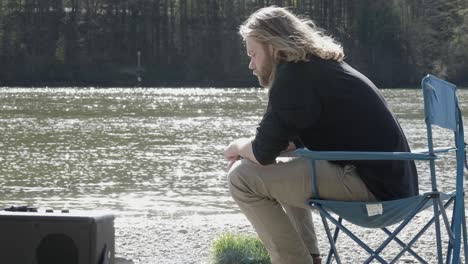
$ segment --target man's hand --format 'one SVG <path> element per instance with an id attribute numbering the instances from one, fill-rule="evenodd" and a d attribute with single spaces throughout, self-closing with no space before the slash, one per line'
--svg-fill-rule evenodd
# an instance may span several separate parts
<path id="1" fill-rule="evenodd" d="M 251 139 L 249 138 L 241 138 L 232 142 L 228 145 L 224 151 L 224 156 L 228 161 L 227 170 L 229 170 L 234 163 L 242 157 L 253 161 L 256 163 L 258 163 L 253 154 L 252 150 Z"/>
<path id="2" fill-rule="evenodd" d="M 286 152 L 296 150 L 296 146 L 293 142 L 289 142 L 289 144 L 286 150 L 283 151 Z"/>
<path id="3" fill-rule="evenodd" d="M 224 151 L 224 157 L 228 160 L 228 164 L 226 168 L 226 170 L 230 170 L 230 169 L 235 162 L 241 158 L 241 157 L 239 154 L 238 148 L 237 147 L 234 140 L 234 142 L 230 143 L 226 149 Z"/>

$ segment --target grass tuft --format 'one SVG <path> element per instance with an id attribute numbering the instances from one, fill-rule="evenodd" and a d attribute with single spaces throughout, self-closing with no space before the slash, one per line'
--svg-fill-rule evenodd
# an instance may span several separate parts
<path id="1" fill-rule="evenodd" d="M 213 264 L 271 264 L 271 262 L 267 252 L 261 241 L 256 236 L 250 235 L 237 235 L 228 233 L 222 235 L 215 240 L 213 244 L 212 261 Z"/>

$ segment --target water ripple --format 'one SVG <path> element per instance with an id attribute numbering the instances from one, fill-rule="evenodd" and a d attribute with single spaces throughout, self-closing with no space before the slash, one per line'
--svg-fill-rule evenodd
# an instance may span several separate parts
<path id="1" fill-rule="evenodd" d="M 145 214 L 156 215 L 179 214 L 208 214 L 238 211 L 227 190 L 222 152 L 225 146 L 233 139 L 252 135 L 265 108 L 267 93 L 262 89 L 173 89 L 169 88 L 153 89 L 137 89 L 117 88 L 113 89 L 81 88 L 10 88 L 0 90 L 0 173 L 0 196 L 5 207 L 14 204 L 29 204 L 41 207 L 92 209 L 104 208 L 124 214 Z M 422 101 L 419 90 L 383 90 L 384 94 L 398 117 L 413 149 L 425 147 L 426 134 L 422 116 Z M 444 188 L 454 183 L 453 172 L 449 169 L 450 159 L 438 161 L 437 166 L 447 175 L 440 181 Z M 429 188 L 427 164 L 417 164 L 423 181 L 422 188 Z M 467 91 L 461 90 L 461 101 L 467 117 L 468 104 L 463 98 L 468 96 Z M 443 146 L 452 135 L 444 131 L 438 131 Z"/>

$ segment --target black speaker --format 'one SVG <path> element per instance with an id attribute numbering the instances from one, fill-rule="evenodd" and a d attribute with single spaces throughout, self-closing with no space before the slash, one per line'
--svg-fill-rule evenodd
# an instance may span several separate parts
<path id="1" fill-rule="evenodd" d="M 114 215 L 97 212 L 59 210 L 57 211 L 51 210 L 41 211 L 36 212 L 24 212 L 0 211 L 0 263 L 11 264 L 114 264 Z"/>

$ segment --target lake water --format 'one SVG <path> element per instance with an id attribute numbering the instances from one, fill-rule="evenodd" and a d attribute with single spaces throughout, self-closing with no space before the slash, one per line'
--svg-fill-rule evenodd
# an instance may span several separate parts
<path id="1" fill-rule="evenodd" d="M 238 212 L 238 208 L 230 198 L 225 179 L 225 162 L 222 155 L 224 147 L 235 138 L 252 136 L 266 105 L 266 91 L 261 89 L 172 89 L 168 88 L 140 89 L 99 89 L 67 88 L 57 89 L 35 88 L 2 88 L 0 94 L 0 206 L 27 205 L 43 208 L 109 210 L 123 217 L 171 216 L 176 217 L 197 214 L 221 214 Z M 413 148 L 425 147 L 426 134 L 422 116 L 422 97 L 420 89 L 382 90 L 400 121 Z M 446 158 L 438 162 L 438 167 L 445 171 L 440 183 L 444 190 L 453 183 L 454 170 L 447 169 L 449 163 Z M 468 117 L 468 90 L 459 90 L 459 96 L 464 115 Z M 420 178 L 429 178 L 427 166 L 419 164 Z M 450 139 L 451 134 L 438 129 L 442 143 Z M 429 183 L 424 179 L 421 189 L 428 189 Z"/>

